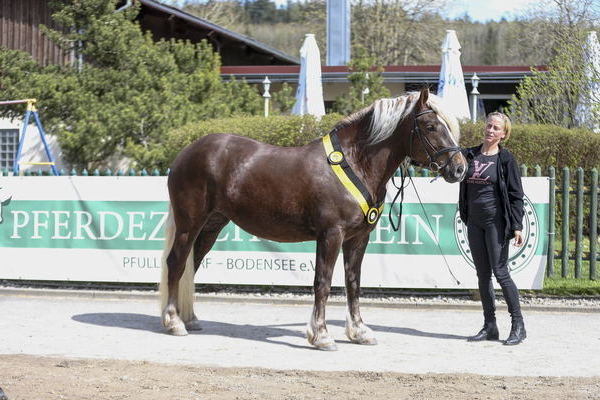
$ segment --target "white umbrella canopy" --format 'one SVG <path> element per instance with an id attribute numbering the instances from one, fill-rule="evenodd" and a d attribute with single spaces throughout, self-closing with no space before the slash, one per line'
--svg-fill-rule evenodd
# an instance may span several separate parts
<path id="1" fill-rule="evenodd" d="M 585 87 L 584 92 L 581 96 L 579 103 L 576 110 L 576 119 L 580 126 L 584 126 L 590 128 L 600 134 L 600 44 L 598 40 L 596 31 L 589 31 L 584 48 L 584 60 L 585 64 L 584 69 L 587 81 Z"/>
<path id="2" fill-rule="evenodd" d="M 309 114 L 319 118 L 325 114 L 321 74 L 320 54 L 314 34 L 306 34 L 304 42 L 300 50 L 301 62 L 299 80 L 296 95 L 296 102 L 293 107 L 292 114 L 298 115 Z"/>
<path id="3" fill-rule="evenodd" d="M 443 99 L 446 106 L 458 119 L 470 119 L 470 113 L 460 58 L 460 45 L 454 30 L 448 30 L 442 46 L 442 61 L 439 78 L 437 95 Z"/>

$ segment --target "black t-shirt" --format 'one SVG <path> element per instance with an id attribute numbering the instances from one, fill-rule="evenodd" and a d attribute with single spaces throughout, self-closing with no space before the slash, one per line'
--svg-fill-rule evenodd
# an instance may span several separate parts
<path id="1" fill-rule="evenodd" d="M 501 207 L 500 202 L 498 179 L 497 173 L 499 158 L 498 154 L 489 156 L 479 153 L 470 161 L 466 179 L 468 206 L 469 214 L 480 216 L 495 216 L 497 211 Z"/>

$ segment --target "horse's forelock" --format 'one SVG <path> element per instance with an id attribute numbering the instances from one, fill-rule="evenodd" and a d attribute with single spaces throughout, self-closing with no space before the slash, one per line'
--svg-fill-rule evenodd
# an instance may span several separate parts
<path id="1" fill-rule="evenodd" d="M 435 95 L 430 95 L 427 103 L 435 112 L 441 119 L 445 121 L 448 126 L 451 134 L 458 143 L 460 139 L 460 130 L 458 121 L 455 116 L 444 109 L 443 102 L 441 98 Z"/>

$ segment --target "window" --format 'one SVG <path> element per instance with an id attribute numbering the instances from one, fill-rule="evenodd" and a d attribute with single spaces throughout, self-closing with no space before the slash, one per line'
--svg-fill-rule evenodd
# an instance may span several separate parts
<path id="1" fill-rule="evenodd" d="M 6 169 L 12 169 L 15 157 L 17 152 L 19 141 L 19 129 L 0 129 L 0 170 Z"/>

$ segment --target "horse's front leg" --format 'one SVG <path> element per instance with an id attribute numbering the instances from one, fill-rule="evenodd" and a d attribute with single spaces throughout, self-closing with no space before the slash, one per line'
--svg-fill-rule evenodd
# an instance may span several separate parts
<path id="1" fill-rule="evenodd" d="M 325 318 L 325 308 L 328 297 L 330 293 L 332 277 L 335 264 L 341 245 L 343 238 L 343 234 L 340 228 L 336 227 L 328 230 L 320 235 L 317 240 L 316 261 L 316 269 L 314 283 L 314 293 L 315 297 L 312 315 L 307 327 L 307 336 L 309 343 L 321 350 L 337 350 L 337 346 L 327 330 Z"/>
<path id="2" fill-rule="evenodd" d="M 343 243 L 343 248 L 345 275 L 345 281 L 348 309 L 348 313 L 346 317 L 346 335 L 353 343 L 374 345 L 377 344 L 373 331 L 363 323 L 360 313 L 359 303 L 360 289 L 361 267 L 364 254 L 368 243 L 369 237 L 368 233 L 365 235 L 352 238 Z"/>

